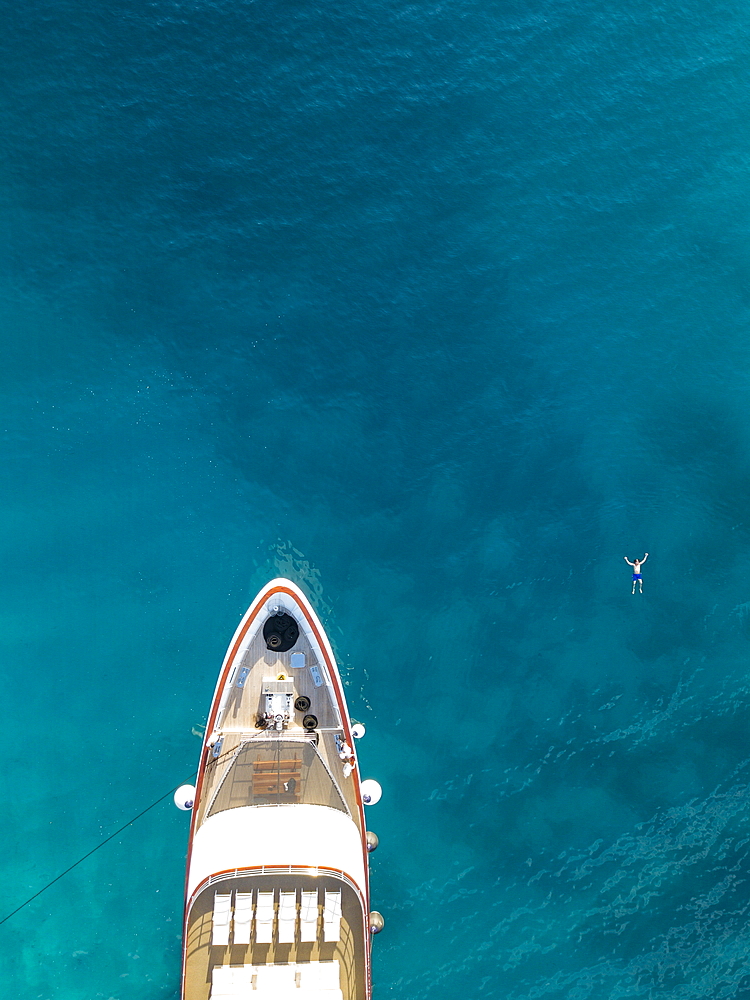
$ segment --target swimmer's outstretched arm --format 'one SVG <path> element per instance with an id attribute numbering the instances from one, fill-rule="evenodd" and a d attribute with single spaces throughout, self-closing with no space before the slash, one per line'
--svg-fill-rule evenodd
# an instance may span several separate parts
<path id="1" fill-rule="evenodd" d="M 648 557 L 648 552 L 646 552 L 643 558 L 640 562 L 641 562 L 641 564 L 645 563 L 645 562 Z"/>
<path id="2" fill-rule="evenodd" d="M 632 566 L 636 565 L 632 562 L 625 556 L 624 558 L 627 563 Z"/>

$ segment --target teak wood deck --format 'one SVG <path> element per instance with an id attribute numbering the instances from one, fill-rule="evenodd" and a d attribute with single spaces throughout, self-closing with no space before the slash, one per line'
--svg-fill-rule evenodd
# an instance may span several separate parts
<path id="1" fill-rule="evenodd" d="M 278 738 L 293 737 L 315 740 L 321 758 L 336 779 L 353 819 L 358 823 L 358 810 L 352 779 L 344 779 L 335 739 L 342 731 L 338 712 L 325 681 L 319 686 L 315 686 L 310 667 L 315 667 L 325 676 L 307 638 L 302 633 L 292 651 L 281 653 L 269 651 L 260 632 L 252 641 L 241 661 L 237 663 L 231 675 L 232 684 L 219 727 L 222 741 L 218 756 L 209 755 L 206 763 L 196 825 L 196 830 L 206 817 L 206 810 L 217 792 L 216 784 L 224 779 L 227 764 L 241 745 L 251 740 L 266 740 L 275 736 L 270 730 L 257 729 L 256 723 L 265 701 L 262 692 L 263 682 L 283 675 L 294 682 L 292 701 L 303 695 L 310 699 L 310 709 L 301 712 L 293 709 L 290 725 L 281 733 L 276 734 Z M 307 734 L 301 723 L 306 714 L 315 715 L 318 720 L 317 734 Z M 292 670 L 290 665 L 292 652 L 304 652 L 306 660 L 305 668 Z M 261 770 L 256 770 L 252 780 L 254 794 L 261 789 Z M 276 791 L 288 780 L 278 772 Z M 241 688 L 236 685 L 245 669 L 249 670 Z M 287 801 L 305 801 L 297 793 Z M 271 770 L 279 768 L 269 762 L 266 766 Z M 257 761 L 256 768 L 263 766 Z"/>

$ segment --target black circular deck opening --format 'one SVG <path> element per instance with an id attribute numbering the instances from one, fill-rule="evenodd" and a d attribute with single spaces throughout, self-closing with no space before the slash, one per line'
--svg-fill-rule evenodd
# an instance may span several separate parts
<path id="1" fill-rule="evenodd" d="M 299 629 L 297 623 L 289 613 L 271 615 L 265 623 L 263 629 L 263 635 L 268 649 L 279 652 L 286 652 L 294 646 L 299 636 Z"/>

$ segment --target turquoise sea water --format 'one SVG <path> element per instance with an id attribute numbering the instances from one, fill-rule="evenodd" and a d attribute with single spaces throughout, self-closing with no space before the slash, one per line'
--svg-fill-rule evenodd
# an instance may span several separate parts
<path id="1" fill-rule="evenodd" d="M 269 577 L 286 574 L 306 588 L 329 630 L 347 683 L 352 714 L 369 727 L 360 758 L 386 792 L 369 819 L 382 841 L 372 865 L 373 902 L 388 924 L 375 943 L 375 998 L 520 1000 L 750 997 L 750 747 L 750 515 L 748 195 L 750 25 L 743 4 L 622 0 L 326 4 L 266 2 L 31 0 L 3 5 L 0 220 L 2 507 L 2 910 L 6 913 L 193 770 L 222 653 L 247 604 Z M 178 992 L 186 819 L 166 801 L 0 927 L 2 995 L 20 1000 L 172 1000 Z M 632 597 L 625 561 L 647 551 L 643 596 Z"/>

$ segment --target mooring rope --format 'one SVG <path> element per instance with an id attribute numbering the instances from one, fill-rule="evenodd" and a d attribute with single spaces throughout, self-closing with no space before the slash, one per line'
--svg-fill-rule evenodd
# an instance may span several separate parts
<path id="1" fill-rule="evenodd" d="M 169 790 L 132 818 L 125 824 L 55 877 L 0 920 L 0 926 L 4 923 L 53 885 L 112 840 L 145 815 L 156 806 L 175 792 L 184 784 L 196 777 L 197 770 L 189 778 Z M 208 763 L 217 764 L 234 751 L 230 750 Z"/>
<path id="2" fill-rule="evenodd" d="M 173 794 L 184 782 L 179 785 L 175 786 L 165 793 L 121 827 L 59 874 L 0 920 L 0 925 L 4 923 L 53 885 L 130 826 L 169 796 Z M 196 776 L 197 771 L 190 776 L 188 781 Z"/>
<path id="3" fill-rule="evenodd" d="M 145 815 L 156 806 L 175 792 L 184 784 L 196 777 L 199 772 L 195 771 L 189 778 L 169 790 L 132 818 L 125 824 L 55 877 L 0 920 L 0 926 L 29 904 L 40 895 L 112 840 Z M 218 765 L 225 757 L 234 753 L 237 748 L 232 748 L 214 759 L 210 759 L 205 766 Z"/>

